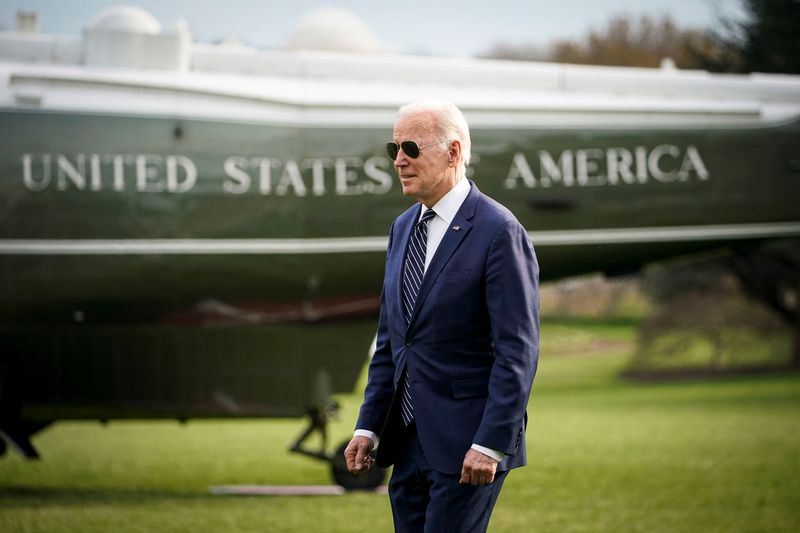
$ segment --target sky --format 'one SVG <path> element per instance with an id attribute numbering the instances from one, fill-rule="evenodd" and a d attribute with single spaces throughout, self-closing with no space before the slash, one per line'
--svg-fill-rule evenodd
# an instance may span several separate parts
<path id="1" fill-rule="evenodd" d="M 230 35 L 236 36 L 245 43 L 260 48 L 275 48 L 284 45 L 300 18 L 319 7 L 339 7 L 355 13 L 371 28 L 384 48 L 394 52 L 467 57 L 486 52 L 496 43 L 543 46 L 557 39 L 578 38 L 589 30 L 602 28 L 612 16 L 622 14 L 660 16 L 667 13 L 680 27 L 709 27 L 715 25 L 720 15 L 737 18 L 742 16 L 741 0 L 485 0 L 456 2 L 428 0 L 407 0 L 388 2 L 373 0 L 326 1 L 312 0 L 271 1 L 265 0 L 107 0 L 0 0 L 0 29 L 12 30 L 17 10 L 38 12 L 40 32 L 78 36 L 91 16 L 106 6 L 124 3 L 141 7 L 157 18 L 164 29 L 171 28 L 178 19 L 185 18 L 195 41 L 213 42 Z"/>

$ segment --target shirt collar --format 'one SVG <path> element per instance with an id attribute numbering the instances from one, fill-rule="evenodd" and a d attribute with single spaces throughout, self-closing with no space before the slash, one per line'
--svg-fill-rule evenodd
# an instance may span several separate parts
<path id="1" fill-rule="evenodd" d="M 468 195 L 471 188 L 469 181 L 463 176 L 451 190 L 432 207 L 438 217 L 442 218 L 447 224 L 450 224 Z M 426 208 L 422 204 L 418 220 L 420 220 Z"/>

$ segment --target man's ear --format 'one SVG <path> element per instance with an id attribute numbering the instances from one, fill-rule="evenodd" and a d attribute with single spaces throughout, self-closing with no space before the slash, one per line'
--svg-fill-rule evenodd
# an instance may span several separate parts
<path id="1" fill-rule="evenodd" d="M 461 157 L 461 144 L 459 140 L 455 140 L 450 143 L 448 152 L 449 162 L 450 166 L 455 166 Z"/>

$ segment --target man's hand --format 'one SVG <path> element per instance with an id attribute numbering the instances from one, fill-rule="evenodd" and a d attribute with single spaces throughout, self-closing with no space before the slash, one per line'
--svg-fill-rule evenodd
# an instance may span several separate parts
<path id="1" fill-rule="evenodd" d="M 370 455 L 374 446 L 373 442 L 370 438 L 363 436 L 354 436 L 349 443 L 345 450 L 344 454 L 348 470 L 353 474 L 357 474 L 371 470 L 374 465 L 374 460 Z"/>
<path id="2" fill-rule="evenodd" d="M 486 485 L 493 482 L 497 467 L 498 461 L 471 448 L 467 453 L 464 460 L 461 473 L 460 484 L 470 484 L 474 486 Z"/>

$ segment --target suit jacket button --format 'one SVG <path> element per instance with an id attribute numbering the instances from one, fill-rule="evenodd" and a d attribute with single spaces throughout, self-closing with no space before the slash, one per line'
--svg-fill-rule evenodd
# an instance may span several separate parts
<path id="1" fill-rule="evenodd" d="M 406 339 L 405 346 L 407 347 L 411 347 L 413 345 L 413 341 L 409 339 L 407 341 Z"/>

